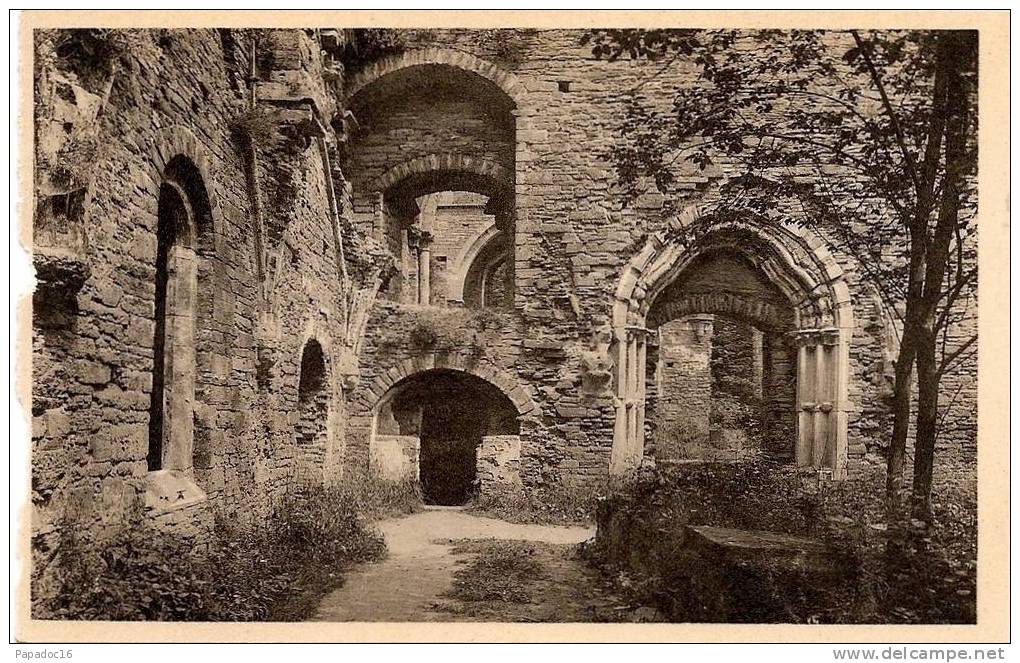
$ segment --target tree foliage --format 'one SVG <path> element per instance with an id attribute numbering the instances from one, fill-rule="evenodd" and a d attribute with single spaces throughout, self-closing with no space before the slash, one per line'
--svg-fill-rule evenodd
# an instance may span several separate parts
<path id="1" fill-rule="evenodd" d="M 930 459 L 937 434 L 939 380 L 975 350 L 976 337 L 955 340 L 954 326 L 973 311 L 966 310 L 976 291 L 976 175 L 977 35 L 966 31 L 642 30 L 593 30 L 582 37 L 596 58 L 650 60 L 649 73 L 628 94 L 619 142 L 607 156 L 618 173 L 625 200 L 631 201 L 652 186 L 667 197 L 667 214 L 689 204 L 682 186 L 685 177 L 726 173 L 710 211 L 681 229 L 679 240 L 690 244 L 727 217 L 768 225 L 789 223 L 815 228 L 856 260 L 860 274 L 877 291 L 902 332 L 895 387 L 895 424 L 890 448 L 890 495 L 900 490 L 914 363 L 919 371 L 921 410 L 918 415 L 917 448 L 924 467 L 915 466 L 915 492 L 922 505 L 927 502 L 931 476 Z M 663 73 L 679 67 L 689 74 L 675 88 L 667 105 L 645 90 L 662 85 Z"/>

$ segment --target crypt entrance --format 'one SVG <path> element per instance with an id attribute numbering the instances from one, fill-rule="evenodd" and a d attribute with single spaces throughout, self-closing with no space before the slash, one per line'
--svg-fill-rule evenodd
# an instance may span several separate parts
<path id="1" fill-rule="evenodd" d="M 513 402 L 495 386 L 483 378 L 464 372 L 446 369 L 434 369 L 416 373 L 397 383 L 383 396 L 377 409 L 372 446 L 373 461 L 377 474 L 400 479 L 418 478 L 426 504 L 451 506 L 465 504 L 479 489 L 481 465 L 485 465 L 491 455 L 489 447 L 498 448 L 519 439 L 518 412 Z"/>

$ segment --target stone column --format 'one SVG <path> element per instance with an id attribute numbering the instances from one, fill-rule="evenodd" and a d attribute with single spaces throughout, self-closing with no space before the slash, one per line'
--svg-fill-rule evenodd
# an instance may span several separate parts
<path id="1" fill-rule="evenodd" d="M 764 378 L 765 374 L 764 365 L 764 336 L 763 332 L 753 326 L 750 330 L 751 336 L 753 369 L 754 391 L 754 396 L 760 399 L 764 397 Z"/>
<path id="2" fill-rule="evenodd" d="M 375 239 L 381 242 L 385 242 L 386 226 L 385 201 L 383 192 L 376 192 L 375 196 L 373 214 L 373 235 Z"/>
<path id="3" fill-rule="evenodd" d="M 639 326 L 628 326 L 615 330 L 616 342 L 615 354 L 617 378 L 616 405 L 617 413 L 614 434 L 614 444 L 611 462 L 611 474 L 623 474 L 639 466 L 644 452 L 644 398 L 646 373 L 645 362 L 647 349 L 646 341 L 649 330 Z"/>
<path id="4" fill-rule="evenodd" d="M 845 383 L 847 378 L 845 342 L 841 342 L 842 334 L 837 328 L 799 330 L 793 336 L 798 348 L 797 400 L 798 412 L 798 431 L 796 457 L 798 465 L 825 469 L 840 478 L 844 473 L 846 440 Z"/>
<path id="5" fill-rule="evenodd" d="M 412 277 L 411 270 L 409 266 L 410 259 L 415 253 L 411 231 L 413 229 L 404 228 L 400 230 L 399 246 L 400 252 L 398 259 L 400 268 L 399 281 L 399 287 L 396 300 L 402 303 L 415 303 L 417 295 L 416 288 L 412 289 Z M 414 275 L 416 279 L 417 272 L 415 268 Z"/>
<path id="6" fill-rule="evenodd" d="M 430 233 L 417 227 L 410 227 L 408 231 L 408 244 L 414 253 L 416 262 L 416 280 L 417 284 L 416 303 L 427 306 L 430 302 L 430 262 L 431 258 L 430 245 L 433 238 Z"/>
<path id="7" fill-rule="evenodd" d="M 811 465 L 813 429 L 813 419 L 810 414 L 814 407 L 813 394 L 814 383 L 813 376 L 814 365 L 809 360 L 809 350 L 807 346 L 798 344 L 797 349 L 797 439 L 795 455 L 796 461 L 799 466 Z"/>
<path id="8" fill-rule="evenodd" d="M 430 294 L 431 278 L 430 268 L 431 254 L 430 249 L 427 243 L 419 245 L 418 258 L 418 298 L 419 304 L 426 305 L 430 304 L 431 292 Z"/>

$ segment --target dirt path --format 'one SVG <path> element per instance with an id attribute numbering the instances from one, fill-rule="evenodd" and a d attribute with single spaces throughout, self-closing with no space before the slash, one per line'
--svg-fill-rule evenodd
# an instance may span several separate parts
<path id="1" fill-rule="evenodd" d="M 359 568 L 348 575 L 343 586 L 325 597 L 312 619 L 318 621 L 576 621 L 587 616 L 589 598 L 605 605 L 613 600 L 606 597 L 591 597 L 593 572 L 574 557 L 575 545 L 591 537 L 594 531 L 587 528 L 513 524 L 456 510 L 429 510 L 418 514 L 379 522 L 378 526 L 386 540 L 389 553 L 385 560 Z M 478 553 L 462 543 L 455 552 L 453 541 L 484 539 L 536 542 L 528 549 L 544 570 L 534 578 L 533 599 L 517 597 L 503 608 L 500 601 L 466 602 L 451 595 L 455 578 Z"/>

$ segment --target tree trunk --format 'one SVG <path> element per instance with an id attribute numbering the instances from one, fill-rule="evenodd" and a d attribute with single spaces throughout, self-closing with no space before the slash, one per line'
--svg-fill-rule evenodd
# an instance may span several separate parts
<path id="1" fill-rule="evenodd" d="M 952 303 L 944 301 L 943 287 L 949 259 L 951 245 L 959 224 L 961 185 L 967 162 L 966 149 L 970 102 L 970 89 L 963 72 L 976 62 L 976 36 L 966 31 L 948 31 L 940 36 L 939 52 L 940 66 L 945 68 L 946 95 L 945 116 L 946 135 L 945 146 L 945 166 L 936 225 L 927 244 L 923 294 L 917 306 L 919 326 L 917 332 L 916 364 L 918 373 L 918 404 L 913 481 L 913 500 L 915 515 L 925 521 L 931 520 L 930 504 L 935 448 L 938 430 L 938 400 L 940 375 L 937 360 L 937 341 L 940 330 L 936 328 L 939 306 L 948 306 Z"/>
<path id="2" fill-rule="evenodd" d="M 887 459 L 887 506 L 891 522 L 897 516 L 903 503 L 904 486 L 903 479 L 906 451 L 906 445 L 910 423 L 913 376 L 916 343 L 909 324 L 905 326 L 895 367 L 895 375 L 893 399 L 893 431 Z"/>
<path id="3" fill-rule="evenodd" d="M 913 475 L 913 510 L 916 517 L 928 523 L 931 515 L 930 498 L 933 475 L 935 448 L 938 430 L 938 412 L 939 378 L 937 372 L 936 347 L 936 335 L 932 332 L 930 320 L 920 337 L 916 354 L 918 390 L 918 406 Z"/>

